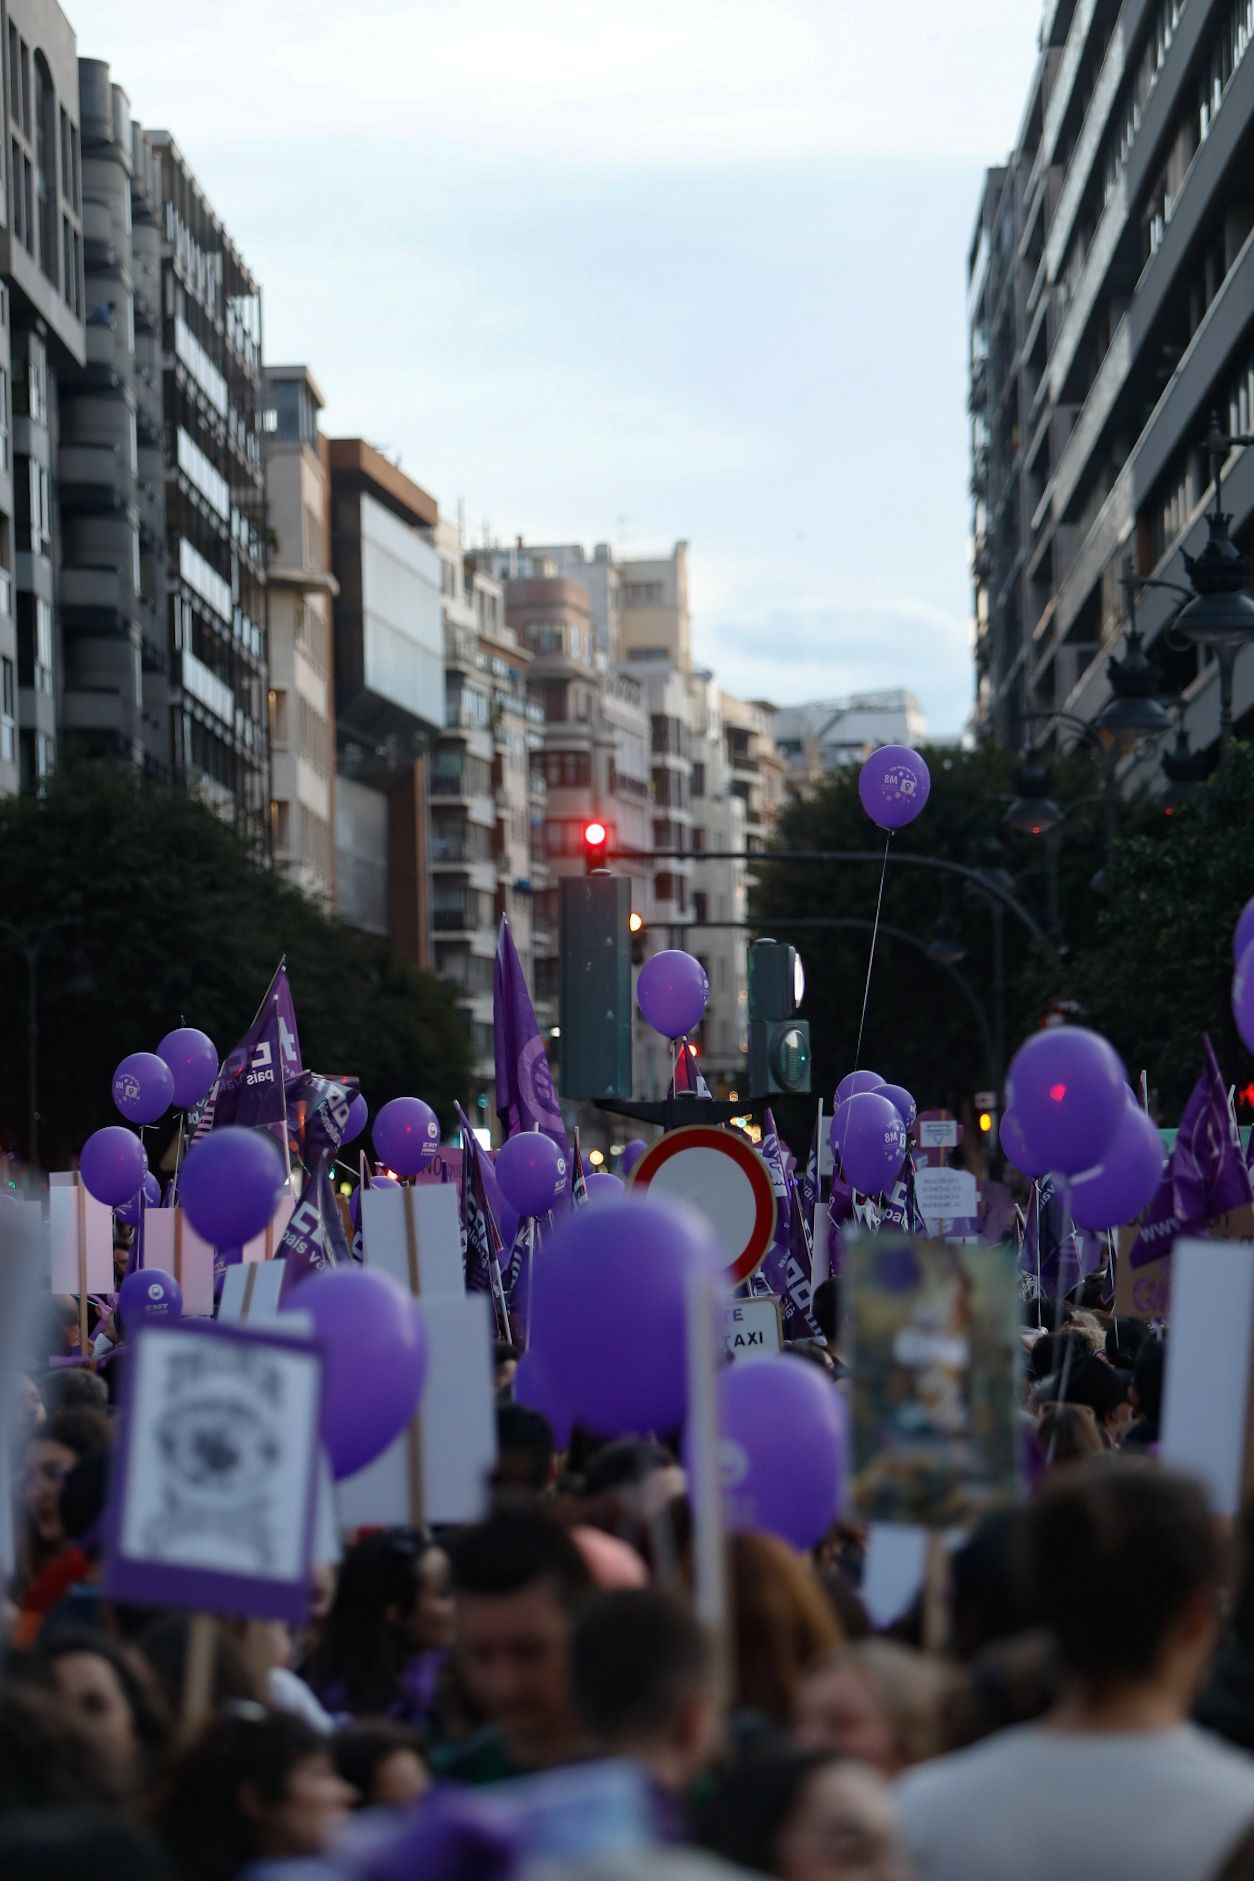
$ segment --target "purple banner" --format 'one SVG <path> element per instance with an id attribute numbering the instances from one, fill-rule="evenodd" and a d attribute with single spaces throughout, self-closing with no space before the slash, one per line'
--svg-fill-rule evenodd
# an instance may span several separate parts
<path id="1" fill-rule="evenodd" d="M 493 1015 L 496 1103 L 508 1137 L 537 1127 L 552 1138 L 568 1160 L 569 1146 L 537 1019 L 508 921 L 502 917 L 497 943 L 493 984 Z"/>
<path id="2" fill-rule="evenodd" d="M 811 1281 L 811 1260 L 796 1190 L 785 1174 L 777 1129 L 770 1107 L 764 1113 L 760 1151 L 769 1173 L 777 1207 L 775 1235 L 761 1270 L 770 1291 L 779 1298 L 785 1340 L 820 1337 L 819 1329 L 810 1311 Z"/>

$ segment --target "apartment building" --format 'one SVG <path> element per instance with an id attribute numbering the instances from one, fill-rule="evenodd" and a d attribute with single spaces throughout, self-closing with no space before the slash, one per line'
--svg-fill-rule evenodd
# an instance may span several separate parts
<path id="1" fill-rule="evenodd" d="M 928 742 L 926 718 L 918 699 L 907 690 L 890 690 L 849 695 L 846 699 L 820 700 L 778 709 L 774 719 L 774 740 L 786 764 L 788 786 L 803 793 L 815 788 L 822 778 L 850 765 L 860 764 L 876 747 L 892 743 L 917 747 Z"/>

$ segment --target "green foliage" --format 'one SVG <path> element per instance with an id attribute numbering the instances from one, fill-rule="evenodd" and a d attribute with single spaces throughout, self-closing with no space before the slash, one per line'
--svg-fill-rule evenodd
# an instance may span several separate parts
<path id="1" fill-rule="evenodd" d="M 324 1072 L 357 1074 L 373 1110 L 397 1094 L 420 1094 L 450 1122 L 452 1101 L 469 1082 L 468 1041 L 450 989 L 326 913 L 283 877 L 261 865 L 240 838 L 207 808 L 185 794 L 147 784 L 130 772 L 91 762 L 62 768 L 43 799 L 21 797 L 0 801 L 0 841 L 6 893 L 1 920 L 30 931 L 55 921 L 39 953 L 40 1109 L 44 1161 L 65 1160 L 94 1128 L 116 1120 L 109 1093 L 112 1068 L 129 1051 L 154 1048 L 165 1032 L 183 1022 L 205 1029 L 224 1054 L 249 1025 L 280 956 L 286 953 L 306 1065 Z M 23 955 L 0 926 L 0 950 L 9 994 L 0 1041 L 0 1137 L 25 1143 L 26 1007 Z"/>

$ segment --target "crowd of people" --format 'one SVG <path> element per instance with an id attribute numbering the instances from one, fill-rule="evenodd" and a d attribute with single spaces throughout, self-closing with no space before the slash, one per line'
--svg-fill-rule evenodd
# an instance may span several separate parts
<path id="1" fill-rule="evenodd" d="M 335 1568 L 319 1569 L 300 1628 L 118 1606 L 102 1592 L 102 1517 L 108 1497 L 117 1367 L 66 1363 L 78 1310 L 52 1309 L 52 1363 L 17 1380 L 16 1553 L 0 1668 L 0 1877 L 51 1881 L 501 1881 L 557 1860 L 588 1875 L 754 1873 L 787 1881 L 1001 1881 L 1001 1877 L 1137 1876 L 1137 1881 L 1254 1880 L 1254 1518 L 1225 1530 L 1199 1487 L 1157 1458 L 1165 1339 L 1109 1313 L 1090 1288 L 1067 1307 L 1025 1310 L 1022 1401 L 1026 1494 L 949 1547 L 943 1601 L 923 1592 L 890 1622 L 874 1625 L 862 1594 L 867 1535 L 843 1521 L 807 1556 L 764 1532 L 729 1538 L 727 1630 L 714 1634 L 696 1618 L 692 1516 L 673 1432 L 605 1442 L 577 1427 L 560 1454 L 546 1419 L 512 1400 L 517 1353 L 497 1348 L 499 1458 L 483 1520 L 450 1532 L 397 1529 L 356 1535 Z M 835 1282 L 814 1297 L 822 1337 L 794 1350 L 842 1392 L 852 1387 Z"/>

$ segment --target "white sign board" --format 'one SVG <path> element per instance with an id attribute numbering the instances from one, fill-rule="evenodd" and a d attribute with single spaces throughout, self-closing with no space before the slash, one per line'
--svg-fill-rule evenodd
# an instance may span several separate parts
<path id="1" fill-rule="evenodd" d="M 958 1139 L 958 1125 L 956 1119 L 926 1121 L 920 1119 L 917 1124 L 917 1139 L 920 1149 L 953 1149 L 957 1147 Z"/>
<path id="2" fill-rule="evenodd" d="M 274 1257 L 296 1205 L 296 1198 L 289 1193 L 281 1196 L 274 1215 L 264 1231 L 243 1246 L 243 1259 L 246 1263 L 266 1261 Z"/>
<path id="3" fill-rule="evenodd" d="M 257 1324 L 278 1318 L 286 1263 L 282 1258 L 269 1261 L 234 1263 L 226 1269 L 218 1315 L 219 1323 Z"/>
<path id="4" fill-rule="evenodd" d="M 734 1361 L 781 1351 L 783 1345 L 781 1321 L 778 1300 L 772 1295 L 735 1301 L 724 1313 L 724 1344 L 727 1355 Z"/>
<path id="5" fill-rule="evenodd" d="M 48 1355 L 31 1350 L 46 1247 L 46 1236 L 40 1202 L 12 1200 L 0 1193 L 0 1580 L 7 1580 L 16 1567 L 14 1523 L 15 1498 L 12 1492 L 12 1461 L 17 1442 L 14 1425 L 19 1413 L 20 1401 L 14 1378 L 23 1363 L 36 1360 L 41 1371 Z"/>
<path id="6" fill-rule="evenodd" d="M 113 1292 L 115 1282 L 113 1262 L 113 1211 L 95 1199 L 72 1178 L 52 1184 L 48 1193 L 49 1249 L 52 1292 L 62 1294 Z"/>
<path id="7" fill-rule="evenodd" d="M 1202 1478 L 1219 1513 L 1234 1516 L 1246 1502 L 1250 1476 L 1251 1379 L 1254 1366 L 1254 1244 L 1182 1238 L 1175 1243 L 1172 1267 L 1170 1336 L 1167 1340 L 1160 1450 L 1163 1459 Z"/>
<path id="8" fill-rule="evenodd" d="M 925 1168 L 918 1171 L 915 1178 L 915 1190 L 920 1209 L 929 1224 L 938 1221 L 973 1218 L 977 1216 L 979 1205 L 977 1180 L 969 1171 L 946 1168 Z"/>
<path id="9" fill-rule="evenodd" d="M 450 1182 L 401 1188 L 363 1188 L 361 1200 L 365 1265 L 381 1268 L 409 1291 L 427 1298 L 463 1298 L 465 1291 L 456 1189 Z"/>
<path id="10" fill-rule="evenodd" d="M 923 1587 L 927 1563 L 928 1529 L 900 1524 L 872 1523 L 867 1534 L 865 1558 L 860 1593 L 868 1613 L 877 1627 L 887 1627 L 899 1619 L 911 1606 Z"/>
<path id="11" fill-rule="evenodd" d="M 162 1207 L 145 1209 L 143 1232 L 143 1265 L 170 1273 L 183 1290 L 183 1317 L 211 1317 L 213 1312 L 214 1247 L 197 1235 L 183 1209 Z"/>

